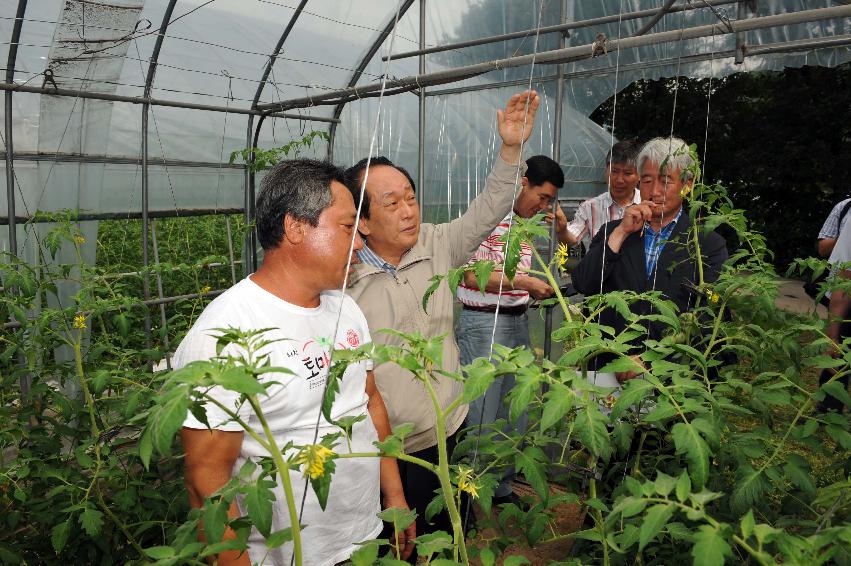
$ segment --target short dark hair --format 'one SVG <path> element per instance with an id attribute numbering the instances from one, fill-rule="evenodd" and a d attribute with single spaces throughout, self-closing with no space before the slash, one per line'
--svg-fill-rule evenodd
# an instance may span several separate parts
<path id="1" fill-rule="evenodd" d="M 259 241 L 263 249 L 268 251 L 277 247 L 284 236 L 284 217 L 289 215 L 296 219 L 306 221 L 316 227 L 322 212 L 332 204 L 331 182 L 336 181 L 346 186 L 347 180 L 344 171 L 330 162 L 310 159 L 295 159 L 282 161 L 272 167 L 262 179 L 256 203 L 256 227 Z"/>
<path id="2" fill-rule="evenodd" d="M 625 139 L 614 144 L 607 154 L 605 163 L 606 167 L 612 163 L 629 164 L 637 167 L 637 156 L 642 147 L 637 140 L 631 139 Z"/>
<path id="3" fill-rule="evenodd" d="M 363 203 L 361 207 L 360 205 L 362 177 L 367 167 L 382 166 L 386 166 L 393 167 L 405 176 L 414 192 L 416 192 L 416 186 L 414 180 L 406 169 L 393 163 L 391 160 L 383 156 L 378 156 L 370 158 L 364 158 L 345 171 L 347 181 L 347 185 L 352 194 L 356 207 L 360 206 L 362 218 L 370 218 L 370 201 L 368 193 L 364 190 L 363 193 Z"/>
<path id="4" fill-rule="evenodd" d="M 530 185 L 535 186 L 540 186 L 547 182 L 551 183 L 556 187 L 561 189 L 564 185 L 564 174 L 560 165 L 555 161 L 549 157 L 542 155 L 536 155 L 526 160 L 527 168 L 525 176 L 528 180 Z"/>

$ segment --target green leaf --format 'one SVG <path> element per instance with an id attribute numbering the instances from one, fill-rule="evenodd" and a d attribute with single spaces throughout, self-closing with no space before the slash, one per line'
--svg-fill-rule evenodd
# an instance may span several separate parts
<path id="1" fill-rule="evenodd" d="M 144 551 L 145 555 L 155 560 L 160 560 L 174 557 L 176 553 L 173 547 L 167 546 L 157 546 L 153 547 L 145 548 Z"/>
<path id="2" fill-rule="evenodd" d="M 521 230 L 512 227 L 512 229 L 506 232 L 500 237 L 500 241 L 504 243 L 504 254 L 503 271 L 507 278 L 512 282 L 516 274 L 517 268 L 520 261 L 521 251 Z"/>
<path id="3" fill-rule="evenodd" d="M 731 549 L 729 545 L 715 528 L 708 525 L 700 525 L 697 531 L 693 535 L 695 543 L 692 549 L 693 563 L 696 566 L 716 566 L 723 565 L 725 561 L 725 557 L 731 555 Z"/>
<path id="4" fill-rule="evenodd" d="M 479 290 L 484 294 L 489 279 L 495 268 L 495 262 L 488 260 L 481 260 L 473 263 L 473 271 Z"/>
<path id="5" fill-rule="evenodd" d="M 680 502 L 686 501 L 691 493 L 692 487 L 691 481 L 688 472 L 684 471 L 679 477 L 677 481 L 675 490 L 677 498 Z"/>
<path id="6" fill-rule="evenodd" d="M 531 446 L 526 446 L 522 452 L 516 455 L 516 464 L 518 471 L 522 472 L 524 477 L 533 488 L 543 501 L 549 497 L 549 486 L 547 481 L 546 472 L 543 463 L 536 458 L 541 450 Z"/>
<path id="7" fill-rule="evenodd" d="M 496 556 L 489 546 L 482 549 L 479 556 L 481 562 L 483 566 L 494 566 L 496 560 Z"/>
<path id="8" fill-rule="evenodd" d="M 496 376 L 496 370 L 491 362 L 484 358 L 477 358 L 470 364 L 464 367 L 464 371 L 465 377 L 463 399 L 465 403 L 469 403 L 485 394 L 488 388 L 494 380 Z"/>
<path id="9" fill-rule="evenodd" d="M 677 483 L 678 480 L 662 472 L 657 472 L 657 477 L 654 483 L 655 490 L 657 494 L 666 497 L 673 491 Z"/>
<path id="10" fill-rule="evenodd" d="M 649 508 L 640 527 L 639 538 L 639 551 L 643 549 L 653 538 L 655 538 L 668 522 L 673 514 L 674 508 L 672 504 L 658 504 Z"/>
<path id="11" fill-rule="evenodd" d="M 354 566 L 372 566 L 378 557 L 379 545 L 378 541 L 366 541 L 362 546 L 351 555 L 350 560 Z"/>
<path id="12" fill-rule="evenodd" d="M 518 566 L 526 564 L 530 564 L 529 560 L 524 556 L 510 556 L 504 559 L 503 566 Z"/>
<path id="13" fill-rule="evenodd" d="M 213 373 L 213 382 L 228 390 L 233 391 L 247 395 L 258 395 L 265 394 L 266 390 L 264 386 L 243 366 L 231 366 L 223 369 L 221 372 Z"/>
<path id="14" fill-rule="evenodd" d="M 543 432 L 562 420 L 565 416 L 573 407 L 575 393 L 561 383 L 556 382 L 550 385 L 550 389 L 544 396 L 544 402 L 542 415 L 540 423 L 540 430 Z"/>
<path id="15" fill-rule="evenodd" d="M 452 537 L 445 532 L 440 531 L 424 534 L 418 534 L 415 540 L 416 547 L 418 556 L 428 556 L 452 548 Z"/>
<path id="16" fill-rule="evenodd" d="M 292 540 L 293 536 L 292 528 L 290 527 L 275 532 L 266 538 L 266 546 L 269 548 L 276 548 Z"/>
<path id="17" fill-rule="evenodd" d="M 215 501 L 209 500 L 205 506 L 203 513 L 204 533 L 209 543 L 216 543 L 220 542 L 224 534 L 228 517 L 227 515 L 230 504 L 222 499 Z"/>
<path id="18" fill-rule="evenodd" d="M 672 431 L 677 454 L 685 455 L 692 481 L 699 488 L 704 487 L 709 475 L 709 467 L 711 452 L 707 443 L 692 424 L 679 422 L 673 426 Z"/>
<path id="19" fill-rule="evenodd" d="M 743 539 L 747 540 L 751 536 L 754 531 L 755 521 L 752 510 L 748 510 L 748 511 L 742 518 L 740 524 L 740 528 L 742 535 Z"/>
<path id="20" fill-rule="evenodd" d="M 417 516 L 416 512 L 412 510 L 392 507 L 385 509 L 377 515 L 384 521 L 393 524 L 394 532 L 399 532 L 403 531 L 414 522 Z"/>
<path id="21" fill-rule="evenodd" d="M 816 488 L 812 476 L 810 464 L 798 454 L 788 454 L 787 461 L 783 468 L 786 477 L 796 486 L 809 496 L 814 497 L 816 492 Z"/>
<path id="22" fill-rule="evenodd" d="M 596 405 L 589 405 L 579 412 L 575 422 L 575 429 L 583 445 L 593 454 L 604 460 L 608 460 L 611 455 L 612 449 L 606 426 L 608 421 Z"/>
<path id="23" fill-rule="evenodd" d="M 264 537 L 269 537 L 271 533 L 273 500 L 275 499 L 274 493 L 266 485 L 274 482 L 259 480 L 256 483 L 245 487 L 244 503 L 247 509 L 249 517 L 252 523 Z"/>
<path id="24" fill-rule="evenodd" d="M 834 381 L 823 384 L 820 389 L 826 393 L 831 395 L 842 402 L 847 406 L 851 407 L 851 396 L 848 394 L 846 385 L 839 380 Z"/>
<path id="25" fill-rule="evenodd" d="M 630 517 L 642 512 L 646 508 L 647 500 L 635 497 L 625 497 L 613 510 L 613 514 L 621 513 L 623 517 Z"/>
<path id="26" fill-rule="evenodd" d="M 643 379 L 632 379 L 623 384 L 622 390 L 613 407 L 611 416 L 615 419 L 619 418 L 624 411 L 631 407 L 635 406 L 653 392 L 654 386 L 649 382 Z"/>
<path id="27" fill-rule="evenodd" d="M 79 517 L 79 521 L 83 528 L 90 537 L 95 537 L 99 534 L 103 524 L 103 513 L 95 509 L 87 507 Z"/>
<path id="28" fill-rule="evenodd" d="M 422 305 L 424 313 L 428 314 L 427 308 L 428 304 L 430 298 L 439 286 L 445 275 L 434 275 L 430 280 L 430 285 L 426 290 L 423 296 L 422 301 Z"/>
<path id="29" fill-rule="evenodd" d="M 331 485 L 332 478 L 335 471 L 336 465 L 334 461 L 336 454 L 327 459 L 324 464 L 324 473 L 318 477 L 310 479 L 310 483 L 313 490 L 317 497 L 320 508 L 324 511 L 326 507 Z"/>
<path id="30" fill-rule="evenodd" d="M 70 534 L 71 526 L 71 519 L 70 518 L 62 522 L 55 525 L 51 531 L 51 543 L 56 554 L 60 553 L 66 544 Z"/>
<path id="31" fill-rule="evenodd" d="M 731 505 L 734 512 L 741 513 L 748 509 L 765 494 L 770 487 L 763 474 L 748 465 L 742 465 L 737 472 L 737 480 L 731 496 Z"/>

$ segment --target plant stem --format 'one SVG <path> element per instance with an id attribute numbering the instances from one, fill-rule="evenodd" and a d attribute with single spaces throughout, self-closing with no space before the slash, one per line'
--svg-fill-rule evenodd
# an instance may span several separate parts
<path id="1" fill-rule="evenodd" d="M 284 492 L 290 519 L 292 532 L 294 565 L 302 566 L 302 545 L 300 531 L 299 517 L 296 508 L 292 486 L 288 467 L 257 399 L 256 395 L 248 395 L 247 399 L 252 406 L 267 438 L 271 454 L 275 462 Z"/>
<path id="2" fill-rule="evenodd" d="M 461 556 L 461 560 L 464 565 L 469 564 L 463 530 L 463 526 L 458 508 L 455 503 L 449 472 L 449 462 L 447 450 L 445 428 L 445 417 L 446 413 L 442 410 L 438 399 L 428 375 L 423 376 L 419 376 L 430 396 L 436 413 L 436 429 L 438 453 L 438 469 L 437 473 L 443 492 L 447 510 L 453 526 L 453 534 L 456 545 L 454 551 L 454 557 L 457 561 L 459 551 Z"/>
<path id="3" fill-rule="evenodd" d="M 537 261 L 544 269 L 542 273 L 546 278 L 548 282 L 555 292 L 556 296 L 564 314 L 566 320 L 572 323 L 572 318 L 567 303 L 560 290 L 560 286 L 553 276 L 547 263 L 542 258 L 540 254 L 534 246 L 531 246 L 532 251 Z"/>

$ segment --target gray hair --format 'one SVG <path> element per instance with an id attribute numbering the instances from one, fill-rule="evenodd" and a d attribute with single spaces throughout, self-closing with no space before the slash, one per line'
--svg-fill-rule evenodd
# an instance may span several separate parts
<path id="1" fill-rule="evenodd" d="M 670 171 L 679 171 L 685 181 L 691 180 L 693 174 L 689 169 L 694 163 L 689 151 L 689 146 L 681 139 L 672 137 L 664 138 L 659 137 L 650 140 L 641 149 L 636 160 L 637 166 L 640 173 L 646 160 L 656 164 L 661 167 L 664 162 Z"/>
<path id="2" fill-rule="evenodd" d="M 266 251 L 278 247 L 284 235 L 284 217 L 289 214 L 296 219 L 306 221 L 313 226 L 317 225 L 322 211 L 332 204 L 331 182 L 336 181 L 346 186 L 346 178 L 343 170 L 329 162 L 309 159 L 297 159 L 283 161 L 272 167 L 262 179 L 256 205 L 256 228 L 260 244 Z"/>

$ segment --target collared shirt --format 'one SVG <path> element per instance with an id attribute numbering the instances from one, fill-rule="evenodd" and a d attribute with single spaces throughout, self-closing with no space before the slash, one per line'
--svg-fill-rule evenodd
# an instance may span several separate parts
<path id="1" fill-rule="evenodd" d="M 387 262 L 368 247 L 365 242 L 362 249 L 357 252 L 359 260 L 363 263 L 380 269 L 394 276 L 396 275 L 397 266 L 395 266 Z"/>
<path id="2" fill-rule="evenodd" d="M 837 238 L 848 219 L 851 214 L 847 214 L 841 218 L 841 226 L 840 223 L 840 219 L 841 213 L 844 207 L 851 199 L 844 199 L 834 206 L 824 223 L 818 235 L 818 239 Z"/>
<path id="3" fill-rule="evenodd" d="M 672 221 L 662 228 L 658 233 L 646 222 L 644 226 L 644 245 L 646 269 L 647 279 L 651 278 L 656 267 L 661 252 L 674 229 L 683 211 L 682 206 Z"/>
<path id="4" fill-rule="evenodd" d="M 462 281 L 457 290 L 457 296 L 460 302 L 468 306 L 481 307 L 492 307 L 498 304 L 503 307 L 514 307 L 526 304 L 529 299 L 528 291 L 504 288 L 501 293 L 483 292 L 476 288 L 467 287 Z M 499 241 L 503 234 L 509 230 L 509 223 L 514 212 L 508 214 L 483 242 L 467 263 L 471 264 L 481 260 L 491 260 L 498 266 L 502 266 L 504 262 L 504 255 L 505 243 Z M 517 275 L 526 275 L 532 264 L 532 249 L 526 242 L 521 242 L 520 259 L 517 268 Z M 501 267 L 497 267 L 493 272 L 497 273 L 501 271 Z"/>
<path id="5" fill-rule="evenodd" d="M 591 239 L 605 223 L 622 218 L 626 207 L 620 206 L 611 196 L 610 191 L 606 192 L 582 202 L 577 209 L 574 219 L 569 223 L 567 228 L 570 234 L 579 242 L 587 233 Z M 637 204 L 641 202 L 640 192 L 635 188 L 632 204 Z"/>

